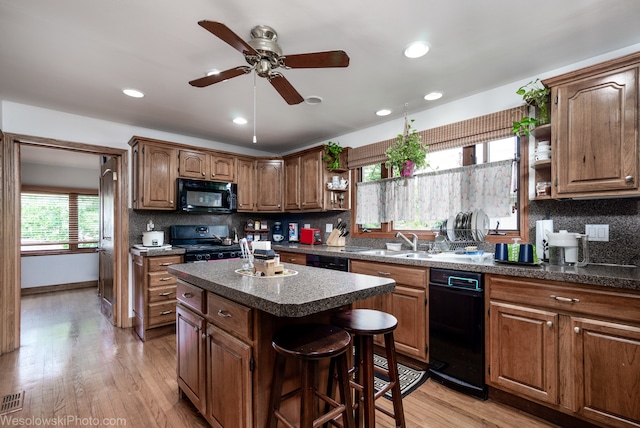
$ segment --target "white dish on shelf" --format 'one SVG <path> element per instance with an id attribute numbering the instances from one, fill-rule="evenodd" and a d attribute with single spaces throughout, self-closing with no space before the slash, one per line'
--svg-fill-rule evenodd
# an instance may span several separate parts
<path id="1" fill-rule="evenodd" d="M 482 210 L 478 210 L 478 214 L 475 227 L 476 231 L 477 239 L 478 241 L 482 241 L 487 234 L 489 230 L 489 218 L 486 213 Z"/>
<path id="2" fill-rule="evenodd" d="M 452 216 L 447 220 L 447 235 L 449 240 L 451 241 L 455 241 L 455 218 L 456 217 Z"/>
<path id="3" fill-rule="evenodd" d="M 470 226 L 472 238 L 473 240 L 477 241 L 481 240 L 478 238 L 479 234 L 477 232 L 477 220 L 479 211 L 476 209 L 474 209 L 471 218 Z"/>

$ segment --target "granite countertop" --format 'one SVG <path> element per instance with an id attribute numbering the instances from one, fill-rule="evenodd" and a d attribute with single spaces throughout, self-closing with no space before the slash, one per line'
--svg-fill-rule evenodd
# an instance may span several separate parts
<path id="1" fill-rule="evenodd" d="M 189 283 L 244 305 L 281 317 L 300 317 L 340 307 L 361 300 L 378 295 L 391 293 L 395 288 L 395 283 L 392 279 L 283 263 L 286 269 L 298 271 L 294 276 L 255 277 L 247 276 L 234 272 L 242 268 L 243 260 L 222 260 L 217 262 L 177 264 L 168 267 L 168 272 Z"/>
<path id="2" fill-rule="evenodd" d="M 170 255 L 182 255 L 186 253 L 184 248 L 173 247 L 166 249 L 158 249 L 151 247 L 143 249 L 139 249 L 135 247 L 130 247 L 130 254 L 146 257 L 150 257 Z"/>
<path id="3" fill-rule="evenodd" d="M 543 262 L 538 266 L 525 266 L 495 263 L 491 257 L 486 258 L 481 262 L 451 262 L 426 259 L 402 259 L 385 256 L 369 255 L 356 252 L 349 252 L 350 247 L 332 247 L 324 245 L 286 244 L 277 244 L 272 247 L 276 252 L 283 251 L 298 253 L 325 255 L 348 258 L 352 260 L 361 260 L 424 267 L 432 267 L 484 273 L 508 275 L 517 277 L 567 282 L 601 286 L 619 289 L 640 291 L 640 268 L 633 266 L 590 264 L 585 267 L 569 267 L 553 266 Z"/>

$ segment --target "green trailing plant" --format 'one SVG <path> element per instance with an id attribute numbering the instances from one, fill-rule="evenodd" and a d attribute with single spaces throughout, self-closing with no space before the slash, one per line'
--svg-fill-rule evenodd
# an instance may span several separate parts
<path id="1" fill-rule="evenodd" d="M 344 149 L 339 143 L 329 141 L 328 143 L 323 145 L 323 147 L 325 154 L 323 157 L 323 161 L 327 162 L 327 167 L 330 172 L 340 168 L 341 167 L 339 158 L 340 154 Z"/>
<path id="2" fill-rule="evenodd" d="M 521 96 L 526 105 L 535 107 L 538 113 L 536 117 L 526 116 L 519 121 L 514 121 L 512 131 L 515 134 L 520 136 L 525 135 L 530 135 L 530 131 L 537 126 L 549 123 L 550 119 L 549 114 L 550 88 L 543 86 L 538 78 L 519 88 L 516 93 Z"/>
<path id="3" fill-rule="evenodd" d="M 388 158 L 385 164 L 388 169 L 390 167 L 399 172 L 401 176 L 412 176 L 414 168 L 418 168 L 427 165 L 426 155 L 428 148 L 427 144 L 421 141 L 421 137 L 417 130 L 410 125 L 415 121 L 412 119 L 407 126 L 407 130 L 406 135 L 398 134 L 396 141 L 387 149 L 386 154 Z"/>

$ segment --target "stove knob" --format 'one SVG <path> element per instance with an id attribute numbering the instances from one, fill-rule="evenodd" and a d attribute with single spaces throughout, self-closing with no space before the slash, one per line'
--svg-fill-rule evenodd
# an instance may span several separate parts
<path id="1" fill-rule="evenodd" d="M 219 259 L 225 258 L 224 257 L 224 253 L 220 252 L 222 253 L 218 253 L 217 255 Z"/>
<path id="2" fill-rule="evenodd" d="M 196 260 L 202 260 L 202 256 L 201 254 L 197 254 L 196 256 L 195 254 Z"/>
<path id="3" fill-rule="evenodd" d="M 210 254 L 205 254 L 205 260 L 209 260 L 210 258 Z"/>
<path id="4" fill-rule="evenodd" d="M 229 254 L 229 258 L 235 258 L 236 256 L 235 252 L 230 252 Z"/>

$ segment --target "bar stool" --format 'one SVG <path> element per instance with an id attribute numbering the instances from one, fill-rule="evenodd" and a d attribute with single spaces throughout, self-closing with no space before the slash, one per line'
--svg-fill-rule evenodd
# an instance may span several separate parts
<path id="1" fill-rule="evenodd" d="M 355 428 L 353 413 L 351 391 L 349 386 L 347 352 L 352 337 L 346 331 L 333 325 L 313 324 L 300 324 L 286 327 L 276 332 L 272 340 L 272 345 L 276 352 L 269 408 L 270 412 L 267 427 L 276 428 L 279 420 L 289 427 L 294 427 L 280 411 L 281 402 L 299 393 L 301 397 L 300 408 L 300 428 L 311 428 L 320 426 L 328 422 L 332 422 L 342 414 L 344 428 Z M 338 384 L 342 403 L 337 402 L 332 398 L 317 390 L 316 386 L 319 360 L 331 358 L 331 363 L 337 366 Z M 301 360 L 302 365 L 301 378 L 301 387 L 282 396 L 285 365 L 287 357 Z M 319 407 L 314 397 L 324 401 L 326 406 L 334 408 L 315 418 Z"/>
<path id="2" fill-rule="evenodd" d="M 375 413 L 376 409 L 393 418 L 397 427 L 405 428 L 405 421 L 397 366 L 397 362 L 393 332 L 397 326 L 397 319 L 390 314 L 380 311 L 368 309 L 355 309 L 336 313 L 332 316 L 331 323 L 343 329 L 353 335 L 355 352 L 353 368 L 348 372 L 356 374 L 351 384 L 355 391 L 356 426 L 361 427 L 363 423 L 366 428 L 375 428 Z M 375 366 L 373 360 L 374 351 L 373 340 L 375 334 L 384 334 L 386 356 L 388 364 L 388 371 Z M 381 397 L 390 389 L 392 393 L 393 413 L 375 404 L 375 400 Z M 374 371 L 377 371 L 389 377 L 389 384 L 376 393 L 374 386 Z M 330 396 L 333 392 L 334 368 L 331 364 L 328 391 Z"/>

